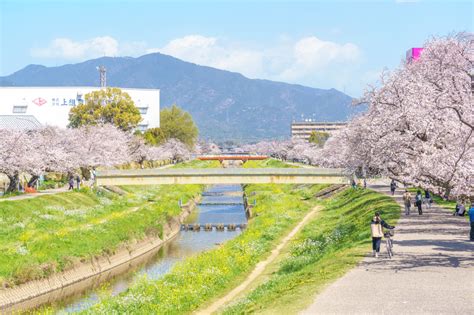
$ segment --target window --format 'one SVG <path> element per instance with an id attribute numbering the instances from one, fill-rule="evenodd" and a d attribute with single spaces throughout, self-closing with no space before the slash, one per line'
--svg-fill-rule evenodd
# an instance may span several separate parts
<path id="1" fill-rule="evenodd" d="M 13 108 L 13 113 L 26 113 L 27 111 L 27 107 L 29 106 L 23 105 L 14 105 Z"/>
<path id="2" fill-rule="evenodd" d="M 148 124 L 141 124 L 139 125 L 138 125 L 137 129 L 142 132 L 146 131 L 148 128 Z"/>
<path id="3" fill-rule="evenodd" d="M 143 115 L 147 114 L 148 107 L 138 107 L 138 109 L 141 115 Z"/>
<path id="4" fill-rule="evenodd" d="M 79 104 L 79 105 L 84 103 L 83 94 L 77 93 L 77 97 L 76 98 L 77 104 Z"/>

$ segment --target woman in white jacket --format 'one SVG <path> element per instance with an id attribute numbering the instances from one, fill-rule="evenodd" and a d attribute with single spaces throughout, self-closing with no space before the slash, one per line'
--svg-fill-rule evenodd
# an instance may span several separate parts
<path id="1" fill-rule="evenodd" d="M 381 219 L 380 214 L 379 212 L 376 212 L 374 217 L 371 222 L 371 232 L 372 240 L 373 256 L 377 258 L 380 251 L 380 248 L 381 240 L 383 236 L 383 227 L 389 229 L 394 229 L 395 227 L 396 226 L 391 226 Z"/>

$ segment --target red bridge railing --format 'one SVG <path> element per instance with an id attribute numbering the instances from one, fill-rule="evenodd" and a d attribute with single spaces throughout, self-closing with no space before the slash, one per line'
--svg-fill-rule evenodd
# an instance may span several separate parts
<path id="1" fill-rule="evenodd" d="M 244 161 L 253 160 L 264 160 L 268 158 L 268 156 L 260 155 L 215 155 L 211 156 L 201 156 L 196 159 L 203 160 L 217 160 L 221 161 L 228 160 L 240 160 Z"/>

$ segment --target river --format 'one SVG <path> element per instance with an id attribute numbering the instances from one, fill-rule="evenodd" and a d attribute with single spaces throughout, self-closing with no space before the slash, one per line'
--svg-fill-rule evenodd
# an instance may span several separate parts
<path id="1" fill-rule="evenodd" d="M 180 231 L 177 236 L 163 245 L 159 251 L 144 261 L 119 275 L 98 283 L 86 291 L 63 299 L 50 305 L 60 313 L 68 313 L 87 309 L 100 301 L 103 296 L 116 295 L 124 291 L 144 276 L 151 280 L 158 279 L 167 273 L 176 263 L 185 259 L 190 256 L 212 248 L 236 236 L 242 232 L 238 229 L 234 231 L 214 231 Z M 185 223 L 191 224 L 196 223 L 204 224 L 208 223 L 241 224 L 247 222 L 243 201 L 243 193 L 241 185 L 215 185 L 210 187 L 203 193 L 201 202 L 196 209 L 188 218 Z"/>

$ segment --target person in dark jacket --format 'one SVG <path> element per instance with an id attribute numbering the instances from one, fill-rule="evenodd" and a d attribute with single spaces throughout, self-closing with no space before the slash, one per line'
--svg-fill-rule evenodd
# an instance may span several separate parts
<path id="1" fill-rule="evenodd" d="M 394 179 L 393 178 L 390 184 L 390 186 L 391 194 L 394 195 L 397 185 Z"/>
<path id="2" fill-rule="evenodd" d="M 418 209 L 419 215 L 422 215 L 422 206 L 423 198 L 422 194 L 420 190 L 418 190 L 416 195 L 415 198 L 415 203 Z"/>
<path id="3" fill-rule="evenodd" d="M 377 258 L 380 251 L 380 246 L 381 240 L 384 234 L 383 233 L 383 228 L 392 229 L 396 228 L 395 227 L 388 224 L 383 220 L 381 219 L 380 214 L 379 212 L 375 212 L 375 215 L 371 222 L 371 232 L 372 240 L 373 256 Z"/>
<path id="4" fill-rule="evenodd" d="M 357 184 L 354 178 L 351 180 L 351 185 L 353 189 L 356 189 L 357 188 Z"/>
<path id="5" fill-rule="evenodd" d="M 73 175 L 70 175 L 69 180 L 68 179 L 69 186 L 68 190 L 70 190 L 74 189 L 74 179 Z"/>
<path id="6" fill-rule="evenodd" d="M 76 176 L 76 182 L 78 191 L 79 190 L 81 185 L 81 177 L 78 173 Z"/>
<path id="7" fill-rule="evenodd" d="M 433 201 L 430 193 L 429 190 L 425 190 L 425 194 L 424 198 L 425 204 L 429 207 L 427 208 L 431 208 L 431 205 Z"/>

